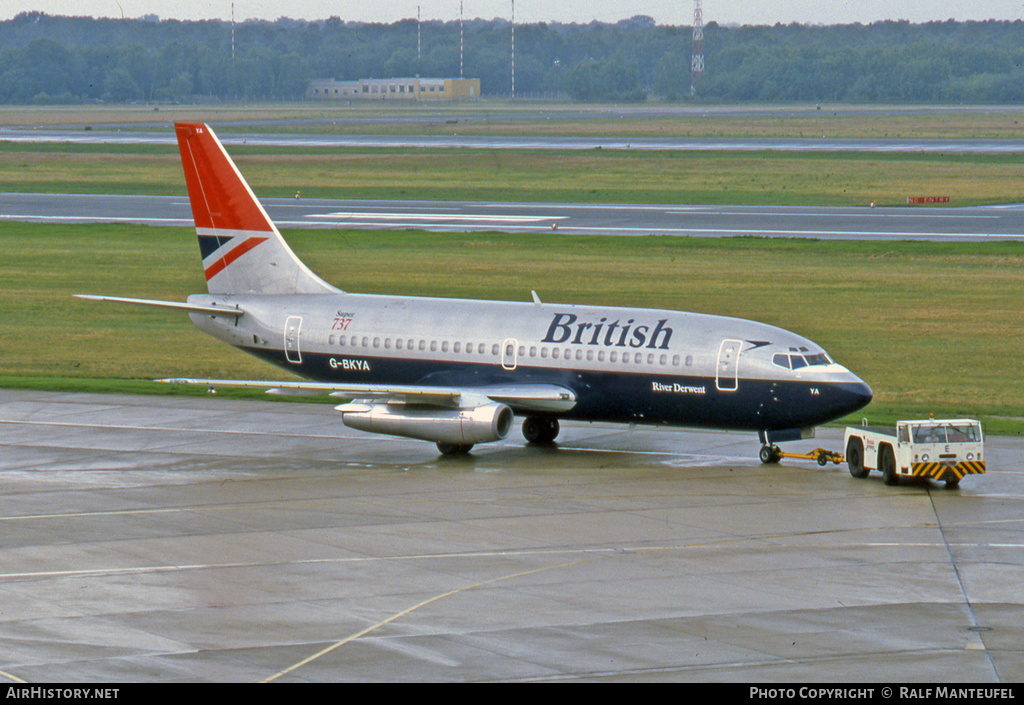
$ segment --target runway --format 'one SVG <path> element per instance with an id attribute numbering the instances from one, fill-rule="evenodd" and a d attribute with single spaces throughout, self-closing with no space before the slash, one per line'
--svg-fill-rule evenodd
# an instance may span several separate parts
<path id="1" fill-rule="evenodd" d="M 514 431 L 508 442 L 478 447 L 469 458 L 441 458 L 429 443 L 367 435 L 345 428 L 328 405 L 231 401 L 220 398 L 131 397 L 0 390 L 0 476 L 5 486 L 0 528 L 0 682 L 498 681 L 1015 682 L 1024 678 L 1024 539 L 1019 508 L 1024 491 L 1024 441 L 988 438 L 988 472 L 950 491 L 931 483 L 886 487 L 878 476 L 856 481 L 844 467 L 792 462 L 768 468 L 756 461 L 757 439 L 737 434 L 566 424 L 557 449 L 526 448 Z M 827 429 L 807 444 L 837 447 L 839 430 Z"/>
<path id="2" fill-rule="evenodd" d="M 974 139 L 909 138 L 685 137 L 652 138 L 648 137 L 525 135 L 459 135 L 457 123 L 449 135 L 344 134 L 340 129 L 338 134 L 299 134 L 264 132 L 225 132 L 219 135 L 227 148 L 245 145 L 298 149 L 345 148 L 376 149 L 380 148 L 522 150 L 557 150 L 570 151 L 602 149 L 648 151 L 725 151 L 934 153 L 955 154 L 1019 154 L 1024 152 L 1024 141 L 1010 138 Z M 116 129 L 88 129 L 0 127 L 0 141 L 21 144 L 37 143 L 111 145 L 127 144 L 176 145 L 176 137 L 168 122 L 144 127 L 132 126 Z"/>
<path id="3" fill-rule="evenodd" d="M 744 236 L 843 239 L 975 241 L 1024 238 L 1024 204 L 955 208 L 925 207 L 888 208 L 599 204 L 269 198 L 261 200 L 270 216 L 281 228 L 426 230 L 436 232 L 466 232 L 551 233 L 630 236 L 649 235 L 715 237 Z M 59 223 L 132 223 L 160 226 L 193 226 L 191 209 L 185 196 L 141 196 L 1 193 L 0 198 L 0 221 Z"/>

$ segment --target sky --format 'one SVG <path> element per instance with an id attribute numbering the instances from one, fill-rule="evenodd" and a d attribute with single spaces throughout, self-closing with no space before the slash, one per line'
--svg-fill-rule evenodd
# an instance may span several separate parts
<path id="1" fill-rule="evenodd" d="M 1024 19 L 1024 5 L 1017 0 L 732 0 L 702 0 L 704 22 L 751 24 L 801 23 L 810 24 L 870 23 L 875 21 L 904 19 L 915 23 L 953 19 L 958 21 L 991 19 L 1004 20 Z M 337 16 L 344 20 L 388 23 L 417 16 L 417 7 L 423 20 L 457 20 L 460 0 L 275 0 L 234 0 L 235 20 L 254 18 L 273 20 L 283 16 L 299 19 L 314 20 Z M 231 0 L 0 0 L 0 20 L 7 20 L 24 11 L 40 11 L 53 15 L 135 18 L 154 14 L 163 19 L 231 19 Z M 548 0 L 518 0 L 515 4 L 516 23 L 616 21 L 640 14 L 652 17 L 660 24 L 691 25 L 693 18 L 694 0 L 565 0 L 559 3 Z M 462 0 L 465 17 L 489 19 L 511 16 L 512 0 Z"/>

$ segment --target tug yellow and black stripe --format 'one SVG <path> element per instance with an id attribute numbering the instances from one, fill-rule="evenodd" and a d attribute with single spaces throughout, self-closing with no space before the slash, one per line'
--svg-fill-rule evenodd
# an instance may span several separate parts
<path id="1" fill-rule="evenodd" d="M 913 463 L 911 467 L 911 475 L 921 477 L 927 477 L 937 480 L 961 479 L 968 474 L 985 474 L 985 461 L 964 461 L 956 464 L 952 464 L 935 462 Z"/>

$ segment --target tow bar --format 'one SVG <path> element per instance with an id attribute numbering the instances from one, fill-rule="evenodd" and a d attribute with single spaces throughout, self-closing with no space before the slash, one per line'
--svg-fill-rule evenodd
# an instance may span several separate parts
<path id="1" fill-rule="evenodd" d="M 840 453 L 822 448 L 817 448 L 807 453 L 790 453 L 784 452 L 776 446 L 766 446 L 762 448 L 760 459 L 764 464 L 773 464 L 784 458 L 808 460 L 813 460 L 823 467 L 831 462 L 837 465 L 845 461 L 844 455 Z"/>

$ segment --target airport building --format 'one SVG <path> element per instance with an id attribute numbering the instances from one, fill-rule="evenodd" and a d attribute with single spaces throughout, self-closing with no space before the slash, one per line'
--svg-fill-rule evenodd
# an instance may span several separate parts
<path id="1" fill-rule="evenodd" d="M 415 78 L 363 79 L 352 81 L 341 81 L 333 79 L 313 79 L 306 92 L 306 98 L 312 100 L 336 101 L 341 100 L 368 100 L 386 101 L 390 100 L 411 101 L 449 101 L 474 99 L 480 97 L 480 79 L 444 78 Z"/>

